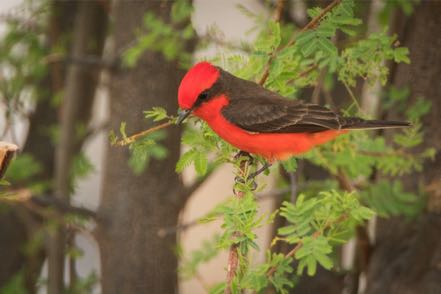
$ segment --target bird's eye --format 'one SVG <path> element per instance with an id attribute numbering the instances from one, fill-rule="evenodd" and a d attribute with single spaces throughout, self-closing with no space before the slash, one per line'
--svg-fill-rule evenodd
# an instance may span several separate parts
<path id="1" fill-rule="evenodd" d="M 209 96 L 207 91 L 202 92 L 200 95 L 199 93 L 198 99 L 201 100 L 206 100 L 208 97 Z"/>

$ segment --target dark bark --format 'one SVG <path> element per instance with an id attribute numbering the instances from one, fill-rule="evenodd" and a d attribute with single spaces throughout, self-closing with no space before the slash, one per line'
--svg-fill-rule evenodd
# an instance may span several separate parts
<path id="1" fill-rule="evenodd" d="M 28 293 L 36 292 L 35 286 L 45 257 L 44 249 L 40 249 L 35 252 L 25 253 L 23 247 L 33 238 L 33 234 L 38 231 L 42 221 L 26 208 L 14 207 L 7 207 L 0 215 L 0 235 L 2 239 L 0 243 L 1 260 L 0 267 L 0 288 L 5 284 L 16 274 L 23 270 L 25 286 Z M 39 181 L 47 183 L 51 182 L 53 174 L 55 146 L 47 129 L 57 123 L 57 114 L 56 109 L 51 102 L 52 96 L 62 89 L 63 72 L 61 64 L 55 64 L 50 67 L 50 72 L 36 85 L 37 99 L 37 105 L 29 120 L 29 131 L 23 152 L 31 155 L 42 167 L 41 171 L 28 181 L 21 183 L 12 184 L 26 187 L 30 182 Z M 56 0 L 51 6 L 50 18 L 46 35 L 47 39 L 47 47 L 50 48 L 59 42 L 60 38 L 71 30 L 76 3 L 72 2 L 61 3 Z M 48 191 L 50 194 L 50 186 Z"/>
<path id="2" fill-rule="evenodd" d="M 290 293 L 297 294 L 315 294 L 319 293 L 334 294 L 341 294 L 344 287 L 344 274 L 340 274 L 332 271 L 329 271 L 319 266 L 316 274 L 313 278 L 305 275 L 301 278 L 299 282 L 295 287 Z"/>
<path id="3" fill-rule="evenodd" d="M 99 76 L 99 70 L 86 67 L 80 64 L 72 63 L 67 67 L 65 91 L 60 120 L 60 142 L 56 149 L 55 164 L 55 195 L 68 204 L 71 188 L 71 178 L 70 173 L 73 160 L 81 145 L 77 129 L 81 124 L 85 125 L 89 118 Z M 107 26 L 107 14 L 103 5 L 97 1 L 83 1 L 79 2 L 73 30 L 71 55 L 75 57 L 90 56 L 101 56 L 103 49 Z M 48 242 L 48 293 L 58 294 L 64 291 L 64 249 L 66 241 L 66 232 L 61 226 Z"/>
<path id="4" fill-rule="evenodd" d="M 395 68 L 394 83 L 398 87 L 409 86 L 411 91 L 411 101 L 415 102 L 420 97 L 424 97 L 432 102 L 430 113 L 425 116 L 424 121 L 425 140 L 424 146 L 432 146 L 438 149 L 435 161 L 425 163 L 423 172 L 417 173 L 406 179 L 407 188 L 417 190 L 418 186 L 423 187 L 428 196 L 427 209 L 417 220 L 411 221 L 398 218 L 379 221 L 376 243 L 368 270 L 368 284 L 367 293 L 441 293 L 441 231 L 441 151 L 440 147 L 441 139 L 441 101 L 438 96 L 441 91 L 441 85 L 439 81 L 441 74 L 441 53 L 439 49 L 441 44 L 441 19 L 438 13 L 441 9 L 441 3 L 437 1 L 422 1 L 406 25 L 404 38 L 400 39 L 410 50 L 411 65 L 400 65 Z"/>
<path id="5" fill-rule="evenodd" d="M 5 211 L 3 207 L 0 212 L 0 220 L 2 221 L 2 225 L 0 228 L 0 241 L 1 245 L 0 249 L 12 249 L 12 251 L 0 250 L 0 259 L 2 262 L 0 269 L 0 288 L 4 285 L 8 283 L 11 278 L 22 268 L 22 265 L 25 261 L 25 256 L 18 251 L 13 249 L 12 245 L 22 244 L 24 239 L 26 241 L 26 233 L 25 229 L 16 213 L 9 210 Z M 18 227 L 17 224 L 21 224 Z"/>
<path id="6" fill-rule="evenodd" d="M 167 138 L 161 143 L 168 148 L 168 157 L 162 161 L 152 160 L 146 171 L 139 175 L 134 175 L 128 164 L 129 154 L 128 148 L 110 147 L 107 151 L 101 205 L 99 211 L 99 222 L 96 234 L 101 252 L 102 288 L 103 293 L 173 293 L 177 291 L 177 278 L 176 238 L 174 234 L 162 238 L 158 236 L 158 229 L 165 227 L 173 227 L 177 225 L 179 211 L 182 205 L 181 192 L 183 188 L 181 180 L 175 172 L 175 164 L 179 157 L 181 129 L 175 125 L 166 130 Z M 169 113 L 177 113 L 177 89 L 184 72 L 176 62 L 166 61 L 160 53 L 147 52 L 140 59 L 135 68 L 113 73 L 110 85 L 111 129 L 118 130 L 122 121 L 127 122 L 129 134 L 147 128 L 141 112 L 154 106 L 161 106 L 167 109 Z M 147 10 L 153 11 L 166 19 L 170 12 L 172 2 L 144 1 L 117 1 L 114 8 L 114 39 L 117 53 L 133 40 L 136 29 L 142 26 L 143 17 Z"/>

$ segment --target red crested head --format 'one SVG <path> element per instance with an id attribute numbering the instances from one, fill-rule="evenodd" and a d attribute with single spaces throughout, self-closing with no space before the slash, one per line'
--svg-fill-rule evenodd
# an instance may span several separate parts
<path id="1" fill-rule="evenodd" d="M 218 69 L 214 66 L 208 62 L 199 62 L 190 69 L 185 75 L 180 84 L 178 91 L 178 102 L 181 109 L 187 110 L 192 108 L 198 97 L 204 90 L 208 89 L 216 82 L 219 77 L 220 73 Z"/>

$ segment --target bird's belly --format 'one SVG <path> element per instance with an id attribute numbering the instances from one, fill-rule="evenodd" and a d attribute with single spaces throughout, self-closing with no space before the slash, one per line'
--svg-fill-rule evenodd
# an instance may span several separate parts
<path id="1" fill-rule="evenodd" d="M 340 131 L 330 130 L 322 132 L 312 133 L 252 133 L 242 129 L 231 123 L 221 115 L 207 121 L 210 127 L 223 139 L 232 145 L 244 151 L 254 154 L 260 155 L 270 161 L 287 159 L 292 156 L 306 152 L 317 145 L 325 143 L 333 139 L 345 131 Z"/>

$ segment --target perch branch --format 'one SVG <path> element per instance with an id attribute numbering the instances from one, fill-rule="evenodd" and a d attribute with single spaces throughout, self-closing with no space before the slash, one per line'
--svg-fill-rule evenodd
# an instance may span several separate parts
<path id="1" fill-rule="evenodd" d="M 174 122 L 170 121 L 167 122 L 162 124 L 161 124 L 143 131 L 134 134 L 126 138 L 117 141 L 114 145 L 121 146 L 125 146 L 130 144 L 142 137 L 162 129 L 166 128 L 172 125 L 174 125 Z"/>
<path id="2" fill-rule="evenodd" d="M 226 287 L 225 288 L 224 294 L 231 294 L 231 286 L 234 279 L 236 277 L 239 266 L 239 243 L 233 243 L 230 247 L 228 256 L 227 271 Z M 249 156 L 247 159 L 242 160 L 240 164 L 240 169 L 239 171 L 244 177 L 251 160 Z M 244 193 L 240 191 L 235 191 L 235 196 L 239 199 L 243 199 Z M 240 237 L 240 232 L 233 232 L 233 238 Z M 241 151 L 237 156 L 249 155 L 249 154 Z"/>

